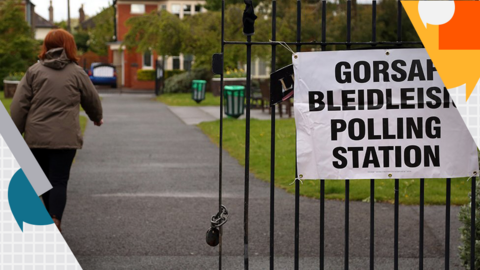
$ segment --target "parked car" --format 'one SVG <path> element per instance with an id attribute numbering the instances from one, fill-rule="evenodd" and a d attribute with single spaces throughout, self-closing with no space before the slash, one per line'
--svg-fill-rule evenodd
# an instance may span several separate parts
<path id="1" fill-rule="evenodd" d="M 88 70 L 88 74 L 91 80 L 94 85 L 109 85 L 113 88 L 117 88 L 117 76 L 115 67 L 112 65 L 104 63 L 100 63 L 96 62 L 91 64 L 90 70 Z"/>

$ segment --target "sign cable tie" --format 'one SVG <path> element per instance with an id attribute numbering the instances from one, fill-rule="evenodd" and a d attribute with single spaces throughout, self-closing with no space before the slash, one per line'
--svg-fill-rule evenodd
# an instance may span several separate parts
<path id="1" fill-rule="evenodd" d="M 270 42 L 279 44 L 280 45 L 286 49 L 290 52 L 295 56 L 296 59 L 297 57 L 296 52 L 291 49 L 285 41 L 275 41 L 269 40 Z"/>
<path id="2" fill-rule="evenodd" d="M 303 186 L 303 182 L 302 179 L 298 178 L 295 178 L 293 182 L 290 184 L 288 185 L 290 186 L 294 184 L 296 183 L 294 182 L 300 181 L 300 182 Z"/>

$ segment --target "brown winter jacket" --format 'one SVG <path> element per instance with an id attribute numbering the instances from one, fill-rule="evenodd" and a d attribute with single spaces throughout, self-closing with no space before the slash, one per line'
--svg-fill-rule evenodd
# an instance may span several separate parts
<path id="1" fill-rule="evenodd" d="M 79 121 L 79 105 L 81 104 L 91 121 L 98 122 L 103 119 L 101 102 L 98 94 L 88 76 L 82 68 L 67 58 L 63 48 L 58 48 L 47 51 L 45 59 L 30 67 L 18 86 L 11 105 L 11 116 L 19 131 L 24 134 L 25 141 L 30 148 L 63 149 L 81 149 L 83 142 Z"/>

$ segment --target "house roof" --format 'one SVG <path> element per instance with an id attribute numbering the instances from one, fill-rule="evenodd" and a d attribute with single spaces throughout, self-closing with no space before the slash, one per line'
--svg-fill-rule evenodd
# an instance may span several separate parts
<path id="1" fill-rule="evenodd" d="M 51 23 L 47 20 L 39 15 L 40 14 L 35 13 L 34 19 L 35 21 L 34 26 L 35 24 L 35 28 L 57 28 L 57 26 L 55 24 Z"/>
<path id="2" fill-rule="evenodd" d="M 94 28 L 95 27 L 95 23 L 94 20 L 95 16 L 93 16 L 79 24 L 79 27 L 85 30 L 90 28 Z"/>
<path id="3" fill-rule="evenodd" d="M 35 7 L 36 6 L 32 1 L 28 0 L 22 0 L 21 3 L 24 4 L 30 3 L 31 5 Z"/>

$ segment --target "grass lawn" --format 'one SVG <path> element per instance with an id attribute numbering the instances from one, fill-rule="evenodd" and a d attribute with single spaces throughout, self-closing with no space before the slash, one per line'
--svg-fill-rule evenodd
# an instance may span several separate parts
<path id="1" fill-rule="evenodd" d="M 206 99 L 199 103 L 196 103 L 193 99 L 192 101 L 191 94 L 189 93 L 177 93 L 175 94 L 163 94 L 158 97 L 157 96 L 157 101 L 163 102 L 167 105 L 172 106 L 219 106 L 220 104 L 220 98 L 218 97 L 214 97 L 212 93 L 206 93 L 205 98 Z"/>
<path id="2" fill-rule="evenodd" d="M 88 118 L 88 117 L 80 115 L 79 118 L 80 126 L 82 133 L 83 134 L 84 134 L 86 127 L 87 124 L 89 119 Z"/>
<path id="3" fill-rule="evenodd" d="M 295 192 L 295 185 L 289 185 L 294 181 L 295 173 L 295 124 L 294 119 L 284 119 L 276 121 L 276 154 L 275 177 L 276 186 L 284 189 L 291 193 Z M 251 148 L 250 165 L 251 171 L 258 178 L 268 182 L 270 178 L 270 121 L 264 121 L 251 119 Z M 245 126 L 245 120 L 225 119 L 224 124 L 224 148 L 244 166 Z M 425 204 L 445 204 L 446 184 L 446 179 L 425 179 Z M 401 179 L 400 184 L 400 203 L 405 204 L 419 204 L 420 179 Z M 469 203 L 470 182 L 467 182 L 467 178 L 452 179 L 451 203 L 457 205 Z M 394 202 L 394 180 L 376 180 L 375 189 L 375 201 Z M 350 180 L 350 200 L 363 200 L 370 197 L 370 180 Z M 327 180 L 325 184 L 326 199 L 344 199 L 345 180 Z M 304 181 L 300 186 L 301 195 L 309 197 L 319 198 L 320 181 Z M 218 144 L 219 136 L 219 121 L 200 123 L 200 128 L 209 136 L 212 141 Z"/>
<path id="4" fill-rule="evenodd" d="M 10 105 L 12 101 L 12 99 L 8 99 L 4 98 L 4 92 L 2 91 L 0 95 L 0 102 L 2 103 L 9 113 L 10 113 Z M 80 115 L 80 126 L 82 131 L 82 135 L 85 131 L 87 122 L 88 122 L 88 118 L 84 116 Z"/>
<path id="5" fill-rule="evenodd" d="M 9 113 L 10 113 L 10 105 L 12 101 L 12 99 L 8 99 L 4 98 L 4 92 L 2 91 L 0 95 L 0 101 L 4 106 Z"/>

